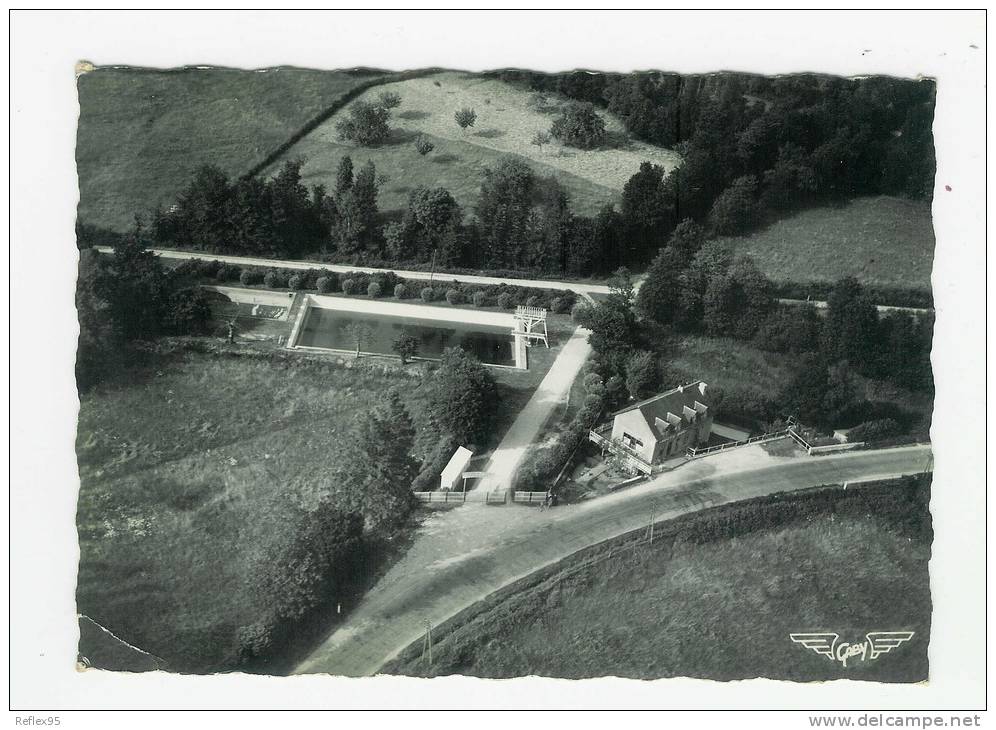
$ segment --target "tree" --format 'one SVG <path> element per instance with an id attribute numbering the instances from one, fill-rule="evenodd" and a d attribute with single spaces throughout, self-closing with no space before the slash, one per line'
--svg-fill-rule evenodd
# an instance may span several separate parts
<path id="1" fill-rule="evenodd" d="M 719 235 L 739 235 L 758 225 L 758 211 L 756 203 L 758 186 L 757 178 L 753 174 L 736 178 L 728 188 L 717 197 L 710 210 L 708 218 L 710 227 Z"/>
<path id="2" fill-rule="evenodd" d="M 400 106 L 402 101 L 401 97 L 398 93 L 390 91 L 382 91 L 377 98 L 378 105 L 385 109 L 392 109 Z"/>
<path id="3" fill-rule="evenodd" d="M 389 531 L 403 523 L 417 504 L 410 488 L 420 468 L 413 456 L 416 432 L 410 414 L 396 391 L 392 390 L 388 395 L 385 402 L 366 418 L 354 432 L 348 454 L 338 476 L 340 499 L 352 509 L 362 514 L 367 528 L 374 531 Z"/>
<path id="4" fill-rule="evenodd" d="M 680 278 L 704 242 L 705 232 L 699 225 L 687 219 L 676 227 L 668 243 L 653 260 L 638 294 L 636 303 L 637 309 L 641 316 L 664 325 L 671 325 L 677 316 L 680 302 Z"/>
<path id="5" fill-rule="evenodd" d="M 552 139 L 550 134 L 547 132 L 537 131 L 531 140 L 531 144 L 537 146 L 541 151 L 543 146 L 550 143 Z"/>
<path id="6" fill-rule="evenodd" d="M 646 262 L 659 249 L 670 227 L 674 225 L 672 221 L 674 211 L 672 202 L 667 196 L 664 183 L 666 172 L 664 167 L 643 162 L 639 169 L 624 185 L 621 204 L 621 214 L 628 238 L 631 259 L 636 263 Z"/>
<path id="7" fill-rule="evenodd" d="M 435 146 L 429 139 L 422 135 L 419 135 L 416 139 L 414 144 L 415 148 L 419 155 L 424 156 L 434 150 Z"/>
<path id="8" fill-rule="evenodd" d="M 454 117 L 457 124 L 464 130 L 474 125 L 477 117 L 476 112 L 471 108 L 463 108 L 455 112 Z"/>
<path id="9" fill-rule="evenodd" d="M 351 189 L 354 181 L 354 177 L 353 164 L 351 159 L 347 154 L 341 158 L 337 168 L 335 192 L 336 197 L 340 199 Z"/>
<path id="10" fill-rule="evenodd" d="M 377 250 L 380 246 L 382 233 L 378 225 L 378 210 L 377 199 L 379 188 L 376 177 L 376 171 L 373 161 L 368 161 L 360 170 L 351 186 L 340 202 L 341 219 L 336 232 L 337 241 L 340 251 L 347 253 Z"/>
<path id="11" fill-rule="evenodd" d="M 490 372 L 474 357 L 460 348 L 450 348 L 444 351 L 439 368 L 433 375 L 429 388 L 432 395 L 429 401 L 431 412 L 442 429 L 455 440 L 464 443 L 486 443 L 493 427 L 498 400 L 497 386 Z"/>
<path id="12" fill-rule="evenodd" d="M 559 117 L 553 121 L 550 131 L 551 135 L 566 145 L 582 149 L 592 149 L 598 147 L 605 141 L 606 135 L 605 123 L 595 110 L 594 105 L 588 102 L 581 103 L 574 102 L 567 105 Z"/>
<path id="13" fill-rule="evenodd" d="M 847 360 L 860 370 L 864 370 L 873 360 L 878 338 L 878 311 L 857 280 L 852 277 L 845 277 L 836 283 L 828 298 L 827 312 L 823 327 L 823 349 L 829 361 Z"/>
<path id="14" fill-rule="evenodd" d="M 745 339 L 752 338 L 774 306 L 771 283 L 757 268 L 752 259 L 740 255 L 724 273 L 710 278 L 703 299 L 703 323 L 708 333 L 714 336 L 729 336 Z"/>
<path id="15" fill-rule="evenodd" d="M 392 342 L 392 349 L 400 358 L 403 365 L 411 358 L 417 354 L 419 346 L 419 341 L 414 337 L 407 333 L 402 333 Z"/>
<path id="16" fill-rule="evenodd" d="M 387 139 L 390 134 L 390 128 L 388 123 L 390 118 L 390 110 L 384 106 L 363 101 L 357 101 L 349 108 L 348 117 L 339 121 L 335 126 L 340 139 L 365 146 L 377 145 Z"/>
<path id="17" fill-rule="evenodd" d="M 678 328 L 685 331 L 695 331 L 701 327 L 704 314 L 704 298 L 710 281 L 716 276 L 724 276 L 732 262 L 732 254 L 725 245 L 717 241 L 710 241 L 702 246 L 693 258 L 691 263 L 679 277 L 680 298 L 674 322 Z"/>
<path id="18" fill-rule="evenodd" d="M 629 358 L 626 369 L 626 386 L 632 399 L 638 400 L 648 397 L 658 392 L 660 385 L 660 374 L 656 356 L 648 351 L 640 351 L 635 353 Z"/>
<path id="19" fill-rule="evenodd" d="M 487 266 L 497 268 L 513 268 L 518 267 L 531 209 L 536 179 L 531 168 L 519 158 L 511 156 L 502 156 L 493 167 L 484 169 L 477 211 L 483 259 Z"/>
<path id="20" fill-rule="evenodd" d="M 763 350 L 796 354 L 819 351 L 821 320 L 814 307 L 806 305 L 804 306 L 780 306 L 775 308 L 760 327 L 754 339 L 754 345 Z"/>

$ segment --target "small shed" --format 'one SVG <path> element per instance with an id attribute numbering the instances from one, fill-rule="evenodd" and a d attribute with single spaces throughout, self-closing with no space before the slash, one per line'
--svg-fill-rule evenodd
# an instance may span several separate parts
<path id="1" fill-rule="evenodd" d="M 455 452 L 442 472 L 440 479 L 440 489 L 445 491 L 454 489 L 460 484 L 463 474 L 473 456 L 473 452 L 461 446 Z"/>

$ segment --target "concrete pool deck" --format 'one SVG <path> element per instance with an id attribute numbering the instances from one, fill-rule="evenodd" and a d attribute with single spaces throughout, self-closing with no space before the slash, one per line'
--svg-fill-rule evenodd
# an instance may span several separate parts
<path id="1" fill-rule="evenodd" d="M 517 326 L 517 321 L 513 314 L 455 307 L 447 308 L 422 304 L 386 301 L 373 299 L 318 295 L 304 293 L 287 345 L 288 349 L 328 349 L 305 347 L 297 344 L 310 307 L 367 315 L 404 318 L 442 323 L 474 324 L 487 327 L 506 329 L 514 340 L 513 352 L 516 369 L 527 369 L 526 337 L 512 335 Z"/>

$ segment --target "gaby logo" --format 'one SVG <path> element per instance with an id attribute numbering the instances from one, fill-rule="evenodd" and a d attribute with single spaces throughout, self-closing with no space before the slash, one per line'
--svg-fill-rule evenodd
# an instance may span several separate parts
<path id="1" fill-rule="evenodd" d="M 846 669 L 849 660 L 866 661 L 874 660 L 883 654 L 887 653 L 913 638 L 915 631 L 900 631 L 896 632 L 868 632 L 864 641 L 857 643 L 841 642 L 838 633 L 790 633 L 791 640 L 833 661 L 841 663 Z"/>

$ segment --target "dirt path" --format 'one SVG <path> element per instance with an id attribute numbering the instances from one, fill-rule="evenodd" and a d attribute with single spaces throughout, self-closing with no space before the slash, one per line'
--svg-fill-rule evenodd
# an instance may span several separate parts
<path id="1" fill-rule="evenodd" d="M 487 476 L 481 479 L 475 489 L 493 491 L 509 489 L 515 472 L 526 452 L 536 439 L 541 429 L 556 407 L 564 402 L 578 373 L 592 350 L 587 340 L 589 331 L 578 327 L 563 348 L 525 406 L 519 413 L 493 454 L 486 468 Z"/>
<path id="2" fill-rule="evenodd" d="M 534 507 L 510 505 L 499 507 L 471 504 L 431 515 L 422 526 L 412 548 L 365 597 L 347 619 L 295 672 L 362 676 L 375 674 L 385 663 L 423 635 L 427 621 L 435 626 L 496 590 L 578 550 L 646 525 L 652 511 L 661 520 L 727 502 L 825 484 L 918 473 L 929 467 L 930 446 L 925 445 L 815 457 L 802 456 L 760 446 L 746 447 L 695 461 L 644 484 L 583 504 L 541 511 Z"/>

